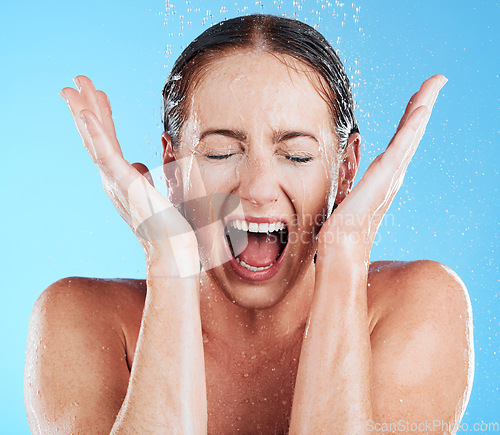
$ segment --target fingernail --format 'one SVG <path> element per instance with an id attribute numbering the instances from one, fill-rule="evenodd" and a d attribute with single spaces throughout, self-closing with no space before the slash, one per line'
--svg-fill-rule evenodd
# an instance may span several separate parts
<path id="1" fill-rule="evenodd" d="M 84 114 L 80 114 L 79 116 L 82 121 L 83 121 L 85 128 L 87 128 L 87 120 Z"/>
<path id="2" fill-rule="evenodd" d="M 74 78 L 73 80 L 79 92 L 81 90 L 81 86 L 79 82 L 78 78 Z"/>
<path id="3" fill-rule="evenodd" d="M 64 91 L 60 91 L 59 94 L 65 101 L 67 103 L 68 103 L 68 99 L 64 93 L 62 92 Z"/>

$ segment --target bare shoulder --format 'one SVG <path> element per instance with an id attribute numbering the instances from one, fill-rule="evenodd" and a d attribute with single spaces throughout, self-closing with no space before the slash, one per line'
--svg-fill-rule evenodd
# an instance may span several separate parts
<path id="1" fill-rule="evenodd" d="M 40 299 L 64 294 L 69 297 L 73 296 L 77 297 L 100 298 L 102 302 L 108 301 L 114 297 L 117 293 L 127 301 L 131 298 L 140 298 L 145 296 L 146 288 L 145 280 L 135 279 L 116 278 L 110 279 L 73 276 L 60 279 L 52 284 L 40 295 Z"/>
<path id="2" fill-rule="evenodd" d="M 24 381 L 24 395 L 29 424 L 33 433 L 51 433 L 62 428 L 77 432 L 108 433 L 121 406 L 127 390 L 131 364 L 142 316 L 146 287 L 142 280 L 67 277 L 54 283 L 44 290 L 36 302 L 31 313 L 27 344 Z"/>
<path id="3" fill-rule="evenodd" d="M 429 260 L 407 261 L 379 261 L 371 263 L 369 271 L 368 286 L 368 304 L 376 313 L 377 321 L 387 316 L 396 309 L 411 318 L 433 314 L 438 316 L 445 322 L 455 319 L 460 320 L 465 323 L 471 323 L 472 319 L 470 299 L 466 287 L 458 275 L 450 268 L 438 262 Z"/>
<path id="4" fill-rule="evenodd" d="M 93 306 L 95 309 L 97 304 L 100 309 L 107 309 L 118 312 L 128 308 L 130 304 L 134 305 L 145 298 L 146 290 L 145 280 L 133 279 L 110 279 L 94 278 L 73 276 L 60 279 L 52 284 L 43 291 L 37 300 L 35 306 L 55 302 L 56 298 L 58 303 L 70 303 L 81 302 L 83 309 Z"/>
<path id="5" fill-rule="evenodd" d="M 368 282 L 368 310 L 370 314 L 370 324 L 374 377 L 374 386 L 379 392 L 378 400 L 380 416 L 388 409 L 395 411 L 394 415 L 403 415 L 410 400 L 404 398 L 406 393 L 415 397 L 414 415 L 428 416 L 433 415 L 445 416 L 451 423 L 458 421 L 464 410 L 471 390 L 474 366 L 471 305 L 467 290 L 463 282 L 453 270 L 439 262 L 422 260 L 409 262 L 376 262 L 371 265 Z"/>
<path id="6" fill-rule="evenodd" d="M 126 349 L 128 363 L 131 366 L 141 320 L 146 294 L 146 280 L 134 279 L 123 279 L 119 278 L 109 279 L 82 277 L 73 276 L 61 279 L 49 286 L 40 296 L 35 304 L 34 312 L 41 309 L 45 311 L 48 309 L 72 313 L 76 318 L 83 317 L 87 319 L 106 319 L 106 322 L 97 322 L 104 327 L 113 327 L 121 337 Z"/>

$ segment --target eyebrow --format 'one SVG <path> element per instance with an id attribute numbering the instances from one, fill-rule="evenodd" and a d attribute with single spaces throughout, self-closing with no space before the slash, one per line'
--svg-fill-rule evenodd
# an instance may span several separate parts
<path id="1" fill-rule="evenodd" d="M 210 135 L 220 135 L 235 139 L 239 141 L 243 142 L 247 140 L 247 135 L 242 132 L 237 130 L 217 129 L 215 130 L 210 130 L 203 132 L 200 136 L 199 141 L 203 140 L 206 137 Z"/>
<path id="2" fill-rule="evenodd" d="M 204 132 L 200 135 L 199 141 L 210 135 L 220 135 L 235 139 L 244 143 L 247 139 L 247 135 L 239 130 L 216 129 L 214 130 L 208 130 Z M 294 138 L 301 137 L 311 138 L 312 139 L 319 143 L 319 140 L 312 134 L 307 132 L 297 131 L 280 131 L 275 132 L 272 139 L 273 143 L 278 143 L 286 141 Z"/>
<path id="3" fill-rule="evenodd" d="M 286 141 L 295 138 L 300 137 L 304 137 L 312 139 L 319 143 L 319 140 L 312 134 L 307 132 L 297 131 L 277 131 L 273 136 L 273 143 L 277 143 Z"/>

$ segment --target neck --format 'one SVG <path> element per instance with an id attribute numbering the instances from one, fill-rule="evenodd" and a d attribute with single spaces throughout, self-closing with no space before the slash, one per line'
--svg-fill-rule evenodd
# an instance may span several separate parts
<path id="1" fill-rule="evenodd" d="M 202 328 L 205 341 L 221 344 L 228 348 L 244 351 L 249 349 L 285 347 L 296 342 L 298 338 L 302 339 L 311 305 L 314 291 L 314 264 L 311 264 L 305 272 L 290 289 L 284 298 L 278 303 L 266 309 L 250 309 L 236 305 L 228 299 L 209 275 L 203 270 L 200 279 L 201 286 L 200 303 Z"/>

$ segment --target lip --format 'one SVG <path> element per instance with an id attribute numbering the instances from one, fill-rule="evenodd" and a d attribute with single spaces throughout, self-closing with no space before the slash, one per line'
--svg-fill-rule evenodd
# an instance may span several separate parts
<path id="1" fill-rule="evenodd" d="M 258 282 L 264 281 L 270 279 L 278 273 L 284 260 L 285 254 L 288 248 L 288 242 L 282 252 L 274 264 L 268 269 L 260 271 L 251 271 L 239 264 L 232 254 L 225 236 L 224 237 L 224 244 L 227 255 L 230 259 L 229 262 L 236 274 L 247 281 Z M 274 217 L 258 217 L 237 215 L 233 215 L 225 218 L 225 225 L 231 221 L 236 219 L 241 220 L 247 220 L 248 222 L 263 223 L 283 222 L 288 226 L 287 222 L 285 219 Z"/>

